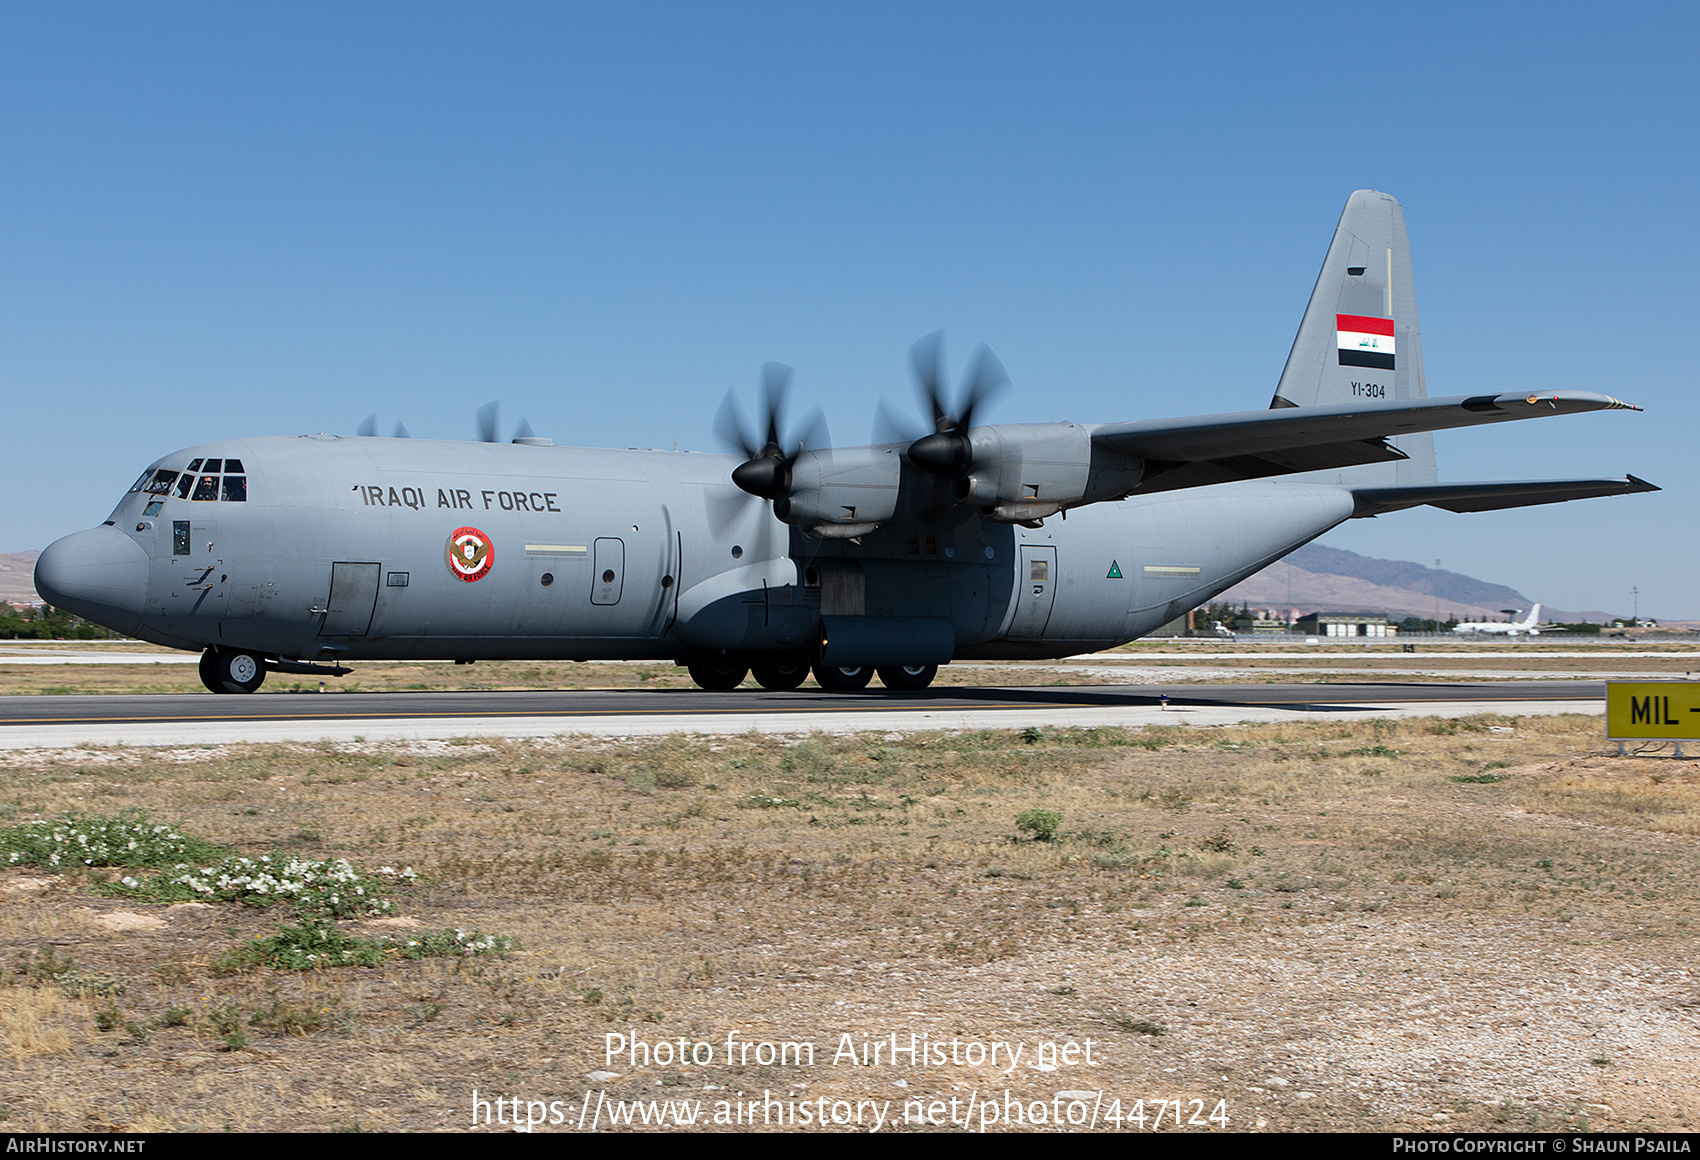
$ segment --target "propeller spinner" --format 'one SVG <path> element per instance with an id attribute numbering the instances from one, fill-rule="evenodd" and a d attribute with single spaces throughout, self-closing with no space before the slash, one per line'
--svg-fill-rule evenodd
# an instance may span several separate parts
<path id="1" fill-rule="evenodd" d="M 960 401 L 953 412 L 944 398 L 942 330 L 923 337 L 909 349 L 920 398 L 931 412 L 933 432 L 913 441 L 906 455 L 914 465 L 931 474 L 948 478 L 964 478 L 973 467 L 973 452 L 970 437 L 974 414 L 1010 381 L 1004 367 L 993 352 L 983 345 L 978 350 L 962 389 Z"/>
<path id="2" fill-rule="evenodd" d="M 714 431 L 730 449 L 749 457 L 731 473 L 734 484 L 750 495 L 773 501 L 776 515 L 783 519 L 789 506 L 793 464 L 806 449 L 819 450 L 831 444 L 823 413 L 815 407 L 794 439 L 786 440 L 783 435 L 785 401 L 793 371 L 782 364 L 766 363 L 762 372 L 765 431 L 759 435 L 750 435 L 733 393 L 729 390 L 715 418 Z"/>

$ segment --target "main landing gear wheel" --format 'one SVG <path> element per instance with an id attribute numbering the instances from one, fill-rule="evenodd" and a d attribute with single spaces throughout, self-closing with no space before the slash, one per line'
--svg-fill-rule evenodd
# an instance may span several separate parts
<path id="1" fill-rule="evenodd" d="M 209 650 L 202 655 L 199 665 L 199 673 L 204 685 L 211 691 L 218 694 L 243 694 L 255 692 L 264 681 L 266 669 L 263 660 L 255 654 L 243 651 Z"/>
<path id="2" fill-rule="evenodd" d="M 751 671 L 756 680 L 764 689 L 776 691 L 787 691 L 797 689 L 809 675 L 809 669 L 806 664 L 799 662 L 794 664 L 754 667 Z"/>
<path id="3" fill-rule="evenodd" d="M 822 689 L 835 692 L 853 692 L 862 690 L 867 686 L 872 678 L 874 670 L 869 666 L 847 667 L 828 667 L 816 665 L 813 669 L 815 680 Z"/>
<path id="4" fill-rule="evenodd" d="M 938 665 L 922 665 L 920 666 L 880 666 L 877 671 L 882 684 L 889 690 L 898 691 L 916 691 L 928 688 L 935 678 L 938 670 Z"/>
<path id="5" fill-rule="evenodd" d="M 749 670 L 746 666 L 724 661 L 711 661 L 689 664 L 688 670 L 694 682 L 704 690 L 715 691 L 729 691 L 737 688 L 743 681 Z"/>

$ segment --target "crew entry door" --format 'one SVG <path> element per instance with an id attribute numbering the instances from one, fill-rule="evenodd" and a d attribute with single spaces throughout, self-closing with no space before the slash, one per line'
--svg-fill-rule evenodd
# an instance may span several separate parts
<path id="1" fill-rule="evenodd" d="M 1008 637 L 1033 639 L 1041 636 L 1050 616 L 1055 595 L 1057 550 L 1054 546 L 1021 545 L 1017 577 L 1017 606 L 1008 633 Z"/>
<path id="2" fill-rule="evenodd" d="M 381 563 L 334 562 L 332 566 L 331 590 L 319 636 L 362 637 L 367 635 L 374 615 Z"/>

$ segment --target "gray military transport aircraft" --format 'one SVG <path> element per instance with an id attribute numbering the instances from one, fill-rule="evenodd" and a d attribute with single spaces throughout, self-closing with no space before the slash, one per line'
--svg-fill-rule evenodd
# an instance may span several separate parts
<path id="1" fill-rule="evenodd" d="M 214 693 L 254 692 L 269 671 L 341 674 L 358 659 L 652 659 L 682 662 L 703 689 L 733 689 L 751 672 L 766 689 L 796 689 L 811 672 L 824 690 L 860 690 L 876 672 L 890 690 L 920 690 L 953 658 L 1053 658 L 1108 648 L 1151 632 L 1344 521 L 1426 504 L 1464 513 L 1658 489 L 1638 478 L 1438 483 L 1430 431 L 1630 407 L 1601 393 L 1537 390 L 1427 398 L 1405 219 L 1392 196 L 1360 190 L 1348 200 L 1269 410 L 1135 422 L 973 425 L 973 412 L 1005 378 L 985 349 L 954 407 L 946 398 L 936 335 L 911 350 L 932 430 L 883 444 L 841 449 L 781 435 L 782 368 L 769 366 L 764 434 L 749 436 L 729 399 L 717 423 L 742 455 L 562 448 L 527 433 L 507 444 L 320 435 L 222 440 L 175 452 L 150 465 L 101 526 L 56 540 L 37 560 L 34 583 L 44 600 L 123 633 L 173 648 L 203 650 L 201 678 Z"/>

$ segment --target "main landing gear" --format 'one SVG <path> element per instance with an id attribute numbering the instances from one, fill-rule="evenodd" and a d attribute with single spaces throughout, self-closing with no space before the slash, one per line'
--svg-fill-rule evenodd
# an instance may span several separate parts
<path id="1" fill-rule="evenodd" d="M 709 691 L 729 691 L 735 689 L 742 683 L 749 671 L 747 666 L 728 661 L 717 660 L 689 664 L 688 670 L 694 682 L 703 689 Z"/>
<path id="2" fill-rule="evenodd" d="M 199 661 L 199 675 L 204 685 L 213 693 L 222 694 L 252 693 L 258 689 L 264 681 L 266 669 L 263 659 L 254 653 L 236 650 L 207 649 Z"/>
<path id="3" fill-rule="evenodd" d="M 846 667 L 828 667 L 816 665 L 813 670 L 817 684 L 824 690 L 832 692 L 854 692 L 862 690 L 869 684 L 874 672 L 873 668 L 868 666 Z"/>
<path id="4" fill-rule="evenodd" d="M 809 668 L 804 662 L 799 661 L 791 664 L 754 667 L 751 671 L 757 682 L 765 689 L 775 691 L 789 691 L 800 687 L 809 674 Z"/>
<path id="5" fill-rule="evenodd" d="M 922 665 L 920 666 L 880 666 L 877 671 L 882 684 L 888 689 L 894 691 L 916 691 L 927 688 L 936 678 L 938 665 Z"/>
<path id="6" fill-rule="evenodd" d="M 712 691 L 728 691 L 738 688 L 747 676 L 752 676 L 762 688 L 774 691 L 788 691 L 798 689 L 811 673 L 820 689 L 830 692 L 857 692 L 867 688 L 876 673 L 885 688 L 895 692 L 911 692 L 925 689 L 933 683 L 938 671 L 938 665 L 900 666 L 809 666 L 800 660 L 790 663 L 749 667 L 728 659 L 692 663 L 687 667 L 693 680 L 702 689 Z"/>

